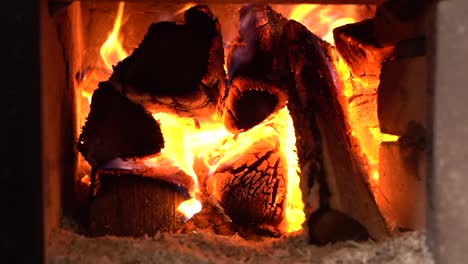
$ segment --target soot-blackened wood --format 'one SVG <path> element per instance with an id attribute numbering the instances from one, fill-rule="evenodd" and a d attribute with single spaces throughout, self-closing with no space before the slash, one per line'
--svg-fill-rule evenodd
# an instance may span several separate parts
<path id="1" fill-rule="evenodd" d="M 118 236 L 132 236 L 137 237 L 145 234 L 152 235 L 159 231 L 173 232 L 179 228 L 181 224 L 181 215 L 176 210 L 180 203 L 184 201 L 187 197 L 186 189 L 172 183 L 159 179 L 159 175 L 145 175 L 149 172 L 141 171 L 122 170 L 114 169 L 99 169 L 96 174 L 97 186 L 96 194 L 90 202 L 90 215 L 89 232 L 91 236 L 115 235 Z"/>
<path id="2" fill-rule="evenodd" d="M 341 241 L 347 241 L 351 240 L 358 241 L 364 241 L 369 239 L 369 235 L 365 227 L 358 222 L 347 215 L 338 211 L 331 209 L 319 209 L 313 213 L 308 224 L 311 243 L 319 245 L 324 245 Z"/>
<path id="3" fill-rule="evenodd" d="M 141 157 L 160 152 L 161 149 L 164 145 L 163 137 L 158 123 L 143 107 L 130 101 L 124 96 L 114 89 L 110 82 L 101 82 L 98 89 L 95 90 L 92 98 L 91 109 L 81 133 L 77 146 L 78 149 L 92 166 L 96 167 L 108 161 L 118 157 L 123 159 L 137 157 Z"/>
<path id="4" fill-rule="evenodd" d="M 206 5 L 197 5 L 185 11 L 185 24 L 180 25 L 170 22 L 162 22 L 151 24 L 143 40 L 130 56 L 117 64 L 110 80 L 119 91 L 133 101 L 143 105 L 153 111 L 175 113 L 184 116 L 199 116 L 213 113 L 216 109 L 219 97 L 220 91 L 224 90 L 225 81 L 224 62 L 224 52 L 219 22 L 213 15 Z"/>
<path id="5" fill-rule="evenodd" d="M 269 6 L 261 4 L 250 4 L 243 7 L 240 11 L 240 24 L 239 37 L 233 45 L 228 57 L 228 69 L 229 75 L 227 96 L 224 103 L 224 123 L 230 131 L 246 130 L 254 126 L 285 105 L 287 101 L 287 92 L 280 89 L 280 78 L 278 78 L 277 52 L 283 27 L 287 20 Z"/>
<path id="6" fill-rule="evenodd" d="M 268 136 L 255 142 L 243 152 L 233 156 L 228 160 L 220 165 L 213 176 L 209 177 L 206 184 L 208 190 L 220 203 L 225 211 L 234 222 L 242 226 L 256 226 L 267 225 L 275 227 L 283 220 L 286 194 L 286 174 L 284 162 L 281 155 L 278 150 L 279 142 L 277 136 Z"/>
<path id="7" fill-rule="evenodd" d="M 291 80 L 288 105 L 294 124 L 297 140 L 296 144 L 302 173 L 301 180 L 309 183 L 301 185 L 307 188 L 303 192 L 304 197 L 310 197 L 314 189 L 314 184 L 319 184 L 319 205 L 321 209 L 333 209 L 343 213 L 356 220 L 365 227 L 373 238 L 379 240 L 387 237 L 386 227 L 364 177 L 357 167 L 352 155 L 345 120 L 338 99 L 337 91 L 338 87 L 336 72 L 328 54 L 330 46 L 310 32 L 303 25 L 291 20 L 285 27 L 282 43 L 284 50 L 282 65 L 290 65 L 290 70 L 291 76 L 284 77 Z M 306 200 L 305 208 L 306 212 L 314 210 L 315 198 L 310 201 Z M 314 221 L 314 214 L 308 216 L 308 221 Z"/>
<path id="8" fill-rule="evenodd" d="M 334 29 L 333 34 L 336 47 L 351 70 L 354 75 L 358 77 L 371 76 L 379 77 L 382 61 L 392 53 L 393 49 L 393 45 L 382 45 L 378 43 L 373 34 L 374 30 L 375 19 L 367 19 L 360 22 L 352 24 L 348 24 Z"/>

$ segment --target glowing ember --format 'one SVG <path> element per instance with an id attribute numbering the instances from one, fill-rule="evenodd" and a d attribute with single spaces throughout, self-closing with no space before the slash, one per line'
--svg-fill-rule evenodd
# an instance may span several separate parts
<path id="1" fill-rule="evenodd" d="M 90 178 L 89 175 L 86 175 L 82 177 L 80 181 L 84 184 L 88 186 L 92 185 L 91 184 Z"/>
<path id="2" fill-rule="evenodd" d="M 165 147 L 158 156 L 143 161 L 147 166 L 156 167 L 168 160 L 193 178 L 196 187 L 190 193 L 192 198 L 179 206 L 178 210 L 188 219 L 201 210 L 198 199 L 200 194 L 199 178 L 198 174 L 203 173 L 209 176 L 213 174 L 217 168 L 228 160 L 234 160 L 255 142 L 258 138 L 265 138 L 272 135 L 277 135 L 280 139 L 280 150 L 284 157 L 287 165 L 288 179 L 286 214 L 281 226 L 285 232 L 300 230 L 305 218 L 303 211 L 302 195 L 299 186 L 299 170 L 295 144 L 295 137 L 293 123 L 286 106 L 267 120 L 246 132 L 235 135 L 227 131 L 222 121 L 215 116 L 202 120 L 196 120 L 164 113 L 156 113 L 152 116 L 159 121 L 165 141 Z M 205 170 L 197 169 L 205 166 Z"/>
<path id="3" fill-rule="evenodd" d="M 119 2 L 117 14 L 113 29 L 105 43 L 101 47 L 100 51 L 101 57 L 104 63 L 108 69 L 112 69 L 112 66 L 117 64 L 120 61 L 128 56 L 127 52 L 122 48 L 121 41 L 119 38 L 119 32 L 121 25 L 122 17 L 124 9 L 125 2 Z"/>
<path id="4" fill-rule="evenodd" d="M 194 215 L 200 212 L 202 208 L 202 204 L 196 199 L 194 198 L 192 198 L 183 202 L 178 206 L 177 211 L 178 211 L 184 214 L 184 216 L 187 220 L 191 218 Z"/>
<path id="5" fill-rule="evenodd" d="M 398 136 L 381 133 L 377 113 L 377 93 L 378 81 L 371 83 L 351 75 L 351 71 L 341 57 L 337 56 L 338 60 L 334 63 L 337 66 L 338 74 L 343 83 L 343 94 L 346 99 L 344 102 L 344 107 L 348 120 L 351 129 L 351 133 L 354 139 L 359 146 L 360 150 L 363 155 L 365 160 L 368 165 L 367 172 L 374 184 L 378 184 L 379 178 L 378 168 L 380 144 L 384 141 L 394 141 L 398 140 Z M 367 100 L 364 108 L 362 104 L 353 103 L 352 98 L 366 94 Z"/>

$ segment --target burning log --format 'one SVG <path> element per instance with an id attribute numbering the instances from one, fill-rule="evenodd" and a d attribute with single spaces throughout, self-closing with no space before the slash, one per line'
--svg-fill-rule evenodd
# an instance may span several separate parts
<path id="1" fill-rule="evenodd" d="M 228 57 L 229 82 L 224 112 L 224 123 L 229 130 L 234 131 L 251 128 L 265 119 L 272 113 L 285 106 L 287 99 L 287 94 L 285 90 L 281 90 L 280 80 L 277 74 L 278 68 L 276 55 L 278 50 L 282 30 L 287 20 L 267 5 L 250 4 L 243 7 L 240 11 L 240 27 L 239 36 Z"/>
<path id="2" fill-rule="evenodd" d="M 159 231 L 176 231 L 181 225 L 181 215 L 175 211 L 181 202 L 188 198 L 187 189 L 194 187 L 191 178 L 180 171 L 172 173 L 148 170 L 99 169 L 96 176 L 97 186 L 96 194 L 90 202 L 90 235 L 95 236 L 109 235 L 126 236 L 141 236 L 145 234 L 152 235 Z"/>
<path id="3" fill-rule="evenodd" d="M 284 77 L 290 80 L 288 105 L 294 124 L 297 140 L 296 144 L 302 173 L 301 181 L 305 181 L 302 192 L 305 197 L 313 196 L 314 188 L 319 187 L 319 206 L 321 210 L 332 209 L 345 214 L 362 224 L 373 238 L 379 240 L 389 236 L 386 227 L 364 177 L 357 167 L 352 155 L 344 117 L 338 101 L 336 77 L 333 65 L 329 58 L 328 53 L 331 47 L 317 37 L 296 21 L 289 21 L 285 27 L 282 43 L 285 53 L 281 56 L 283 60 L 280 64 L 286 66 L 290 65 L 291 69 L 285 69 L 285 73 L 290 72 L 291 76 Z M 316 210 L 316 200 L 307 200 L 305 204 L 305 212 Z M 309 223 L 315 221 L 313 214 L 308 216 Z M 329 241 L 334 241 L 330 236 Z M 313 232 L 313 228 L 308 230 Z"/>
<path id="4" fill-rule="evenodd" d="M 340 241 L 354 240 L 355 241 L 364 241 L 369 239 L 369 235 L 365 227 L 358 222 L 347 215 L 332 209 L 319 209 L 313 213 L 308 224 L 310 237 L 312 243 L 318 245 L 323 245 Z"/>
<path id="5" fill-rule="evenodd" d="M 220 165 L 213 176 L 209 177 L 207 181 L 207 189 L 220 203 L 225 211 L 234 222 L 243 226 L 254 226 L 269 225 L 274 227 L 282 221 L 284 214 L 286 191 L 285 167 L 278 149 L 279 143 L 278 139 L 274 136 L 269 136 L 256 141 L 246 150 L 230 158 Z"/>
<path id="6" fill-rule="evenodd" d="M 224 117 L 224 123 L 229 130 L 246 129 L 251 128 L 265 120 L 270 114 L 276 112 L 280 106 L 284 106 L 287 100 L 287 95 L 275 86 L 265 82 L 239 77 L 234 79 L 229 88 L 229 93 L 226 102 Z"/>
<path id="7" fill-rule="evenodd" d="M 115 158 L 119 157 L 124 159 L 129 158 L 146 156 L 152 154 L 158 153 L 164 145 L 163 137 L 159 125 L 149 113 L 141 106 L 130 101 L 115 90 L 110 82 L 101 82 L 98 89 L 94 93 L 92 98 L 91 109 L 86 122 L 82 130 L 77 147 L 89 163 L 95 167 Z"/>
<path id="8" fill-rule="evenodd" d="M 224 53 L 219 22 L 205 5 L 198 5 L 189 9 L 185 13 L 185 24 L 180 25 L 170 22 L 161 22 L 152 24 L 139 47 L 127 58 L 118 63 L 110 80 L 117 89 L 131 100 L 140 104 L 153 111 L 162 112 L 176 113 L 182 116 L 194 116 L 213 113 L 218 102 L 220 91 L 224 89 L 225 74 L 223 66 L 224 62 Z"/>
<path id="9" fill-rule="evenodd" d="M 392 53 L 393 49 L 393 45 L 382 45 L 378 43 L 373 36 L 375 19 L 368 19 L 357 23 L 345 25 L 334 29 L 333 34 L 336 47 L 351 70 L 354 75 L 358 77 L 371 76 L 378 78 L 380 74 L 381 66 L 382 61 Z"/>

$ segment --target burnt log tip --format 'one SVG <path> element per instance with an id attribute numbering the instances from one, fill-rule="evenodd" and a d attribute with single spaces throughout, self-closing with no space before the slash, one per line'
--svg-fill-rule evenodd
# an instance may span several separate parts
<path id="1" fill-rule="evenodd" d="M 224 116 L 224 123 L 227 128 L 232 131 L 247 130 L 260 123 L 273 113 L 274 113 L 286 105 L 287 101 L 287 93 L 283 91 L 275 85 L 266 82 L 243 78 L 235 78 L 231 84 L 230 83 L 229 92 L 226 102 Z"/>
<path id="2" fill-rule="evenodd" d="M 115 90 L 110 82 L 101 82 L 93 94 L 90 112 L 84 125 L 77 144 L 77 149 L 92 166 L 98 166 L 103 163 L 118 157 L 124 159 L 138 157 L 142 157 L 158 153 L 164 146 L 164 139 L 158 122 L 141 106 L 132 102 Z"/>
<path id="3" fill-rule="evenodd" d="M 228 58 L 228 67 L 231 78 L 238 76 L 255 76 L 258 78 L 274 78 L 276 74 L 273 73 L 277 71 L 276 54 L 279 47 L 283 26 L 287 23 L 287 19 L 280 14 L 276 12 L 268 5 L 256 4 L 250 4 L 243 7 L 240 11 L 240 26 L 239 35 L 235 46 L 233 45 Z"/>
<path id="4" fill-rule="evenodd" d="M 252 32 L 252 29 L 257 29 L 263 26 L 267 25 L 271 25 L 272 29 L 276 29 L 281 30 L 281 27 L 277 28 L 276 26 L 286 23 L 287 19 L 285 18 L 279 13 L 275 11 L 267 4 L 252 3 L 246 5 L 241 8 L 239 12 L 240 22 L 240 34 L 241 36 L 246 33 Z"/>
<path id="5" fill-rule="evenodd" d="M 151 98 L 166 96 L 170 97 L 187 95 L 199 89 L 199 85 L 208 68 L 210 52 L 214 39 L 220 37 L 218 21 L 207 7 L 202 5 L 198 5 L 189 9 L 185 13 L 186 23 L 181 25 L 171 22 L 160 22 L 151 24 L 143 40 L 130 56 L 118 63 L 114 70 L 111 80 L 118 89 L 124 94 L 147 95 Z"/>
<path id="6" fill-rule="evenodd" d="M 383 45 L 378 42 L 374 35 L 374 29 L 375 19 L 371 18 L 356 23 L 344 25 L 333 30 L 333 34 L 336 48 L 355 76 L 367 76 L 371 75 L 379 77 L 382 61 L 392 53 L 393 49 L 393 45 Z"/>

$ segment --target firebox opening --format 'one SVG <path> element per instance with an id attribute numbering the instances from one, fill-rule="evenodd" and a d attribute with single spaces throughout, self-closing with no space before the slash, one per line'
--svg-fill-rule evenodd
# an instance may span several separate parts
<path id="1" fill-rule="evenodd" d="M 77 1 L 55 9 L 54 14 L 68 63 L 69 86 L 73 88 L 75 106 L 76 174 L 64 176 L 65 186 L 73 186 L 68 204 L 74 212 L 71 218 L 81 226 L 77 231 L 90 236 L 112 235 L 125 236 L 153 235 L 158 232 L 181 233 L 207 232 L 222 235 L 238 234 L 247 239 L 284 236 L 294 232 L 306 234 L 316 245 L 350 239 L 363 240 L 380 240 L 398 235 L 404 230 L 424 230 L 425 200 L 425 98 L 425 52 L 411 51 L 422 37 L 423 18 L 417 17 L 402 21 L 399 25 L 415 24 L 412 32 L 381 34 L 398 10 L 394 6 L 293 4 L 207 4 L 127 3 Z M 382 18 L 380 10 L 391 16 Z"/>

